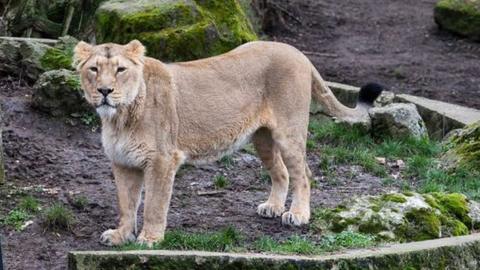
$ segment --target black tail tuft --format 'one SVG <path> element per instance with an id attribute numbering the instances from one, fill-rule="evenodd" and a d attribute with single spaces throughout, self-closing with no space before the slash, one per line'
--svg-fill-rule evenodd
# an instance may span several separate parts
<path id="1" fill-rule="evenodd" d="M 376 83 L 369 83 L 361 87 L 359 94 L 359 102 L 363 103 L 372 104 L 382 92 L 385 88 L 381 85 Z"/>

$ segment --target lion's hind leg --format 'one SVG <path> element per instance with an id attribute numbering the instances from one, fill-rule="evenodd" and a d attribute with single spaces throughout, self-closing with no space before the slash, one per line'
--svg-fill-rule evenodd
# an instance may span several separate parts
<path id="1" fill-rule="evenodd" d="M 263 164 L 270 176 L 272 184 L 271 192 L 267 201 L 259 205 L 257 209 L 258 214 L 264 217 L 272 218 L 281 216 L 285 210 L 285 203 L 288 192 L 289 178 L 287 169 L 283 163 L 280 151 L 278 147 L 272 138 L 271 133 L 267 128 L 260 128 L 255 134 L 253 138 L 253 142 L 256 150 Z"/>
<path id="2" fill-rule="evenodd" d="M 292 203 L 289 211 L 285 212 L 282 216 L 282 224 L 291 225 L 299 226 L 308 223 L 310 218 L 310 184 L 308 174 L 312 174 L 311 173 L 306 162 L 305 154 L 306 150 L 306 135 L 302 136 L 304 132 L 298 131 L 291 131 L 288 135 L 279 135 L 279 146 L 282 158 L 288 170 L 290 176 L 290 180 L 292 184 Z"/>

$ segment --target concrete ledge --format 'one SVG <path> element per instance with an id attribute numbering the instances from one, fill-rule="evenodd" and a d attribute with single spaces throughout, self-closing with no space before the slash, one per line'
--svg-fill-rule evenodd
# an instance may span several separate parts
<path id="1" fill-rule="evenodd" d="M 400 94 L 395 96 L 395 102 L 404 102 L 416 104 L 418 110 L 425 122 L 429 131 L 430 137 L 443 138 L 450 130 L 463 127 L 474 123 L 480 120 L 480 110 L 449 103 L 416 96 L 405 94 Z"/>
<path id="2" fill-rule="evenodd" d="M 480 269 L 480 234 L 472 234 L 472 235 L 401 244 L 372 249 L 353 250 L 340 253 L 321 256 L 291 256 L 255 254 L 218 253 L 212 252 L 190 251 L 168 251 L 164 250 L 148 251 L 81 251 L 68 253 L 68 266 L 70 270 L 101 269 L 156 269 L 181 270 L 196 269 L 200 270 L 223 269 L 253 269 L 257 270 L 270 269 L 346 269 L 476 269 Z"/>
<path id="3" fill-rule="evenodd" d="M 23 42 L 24 41 L 30 41 L 42 43 L 49 45 L 55 45 L 58 41 L 57 39 L 53 39 L 35 38 L 18 37 L 0 36 L 0 40 L 6 40 Z"/>

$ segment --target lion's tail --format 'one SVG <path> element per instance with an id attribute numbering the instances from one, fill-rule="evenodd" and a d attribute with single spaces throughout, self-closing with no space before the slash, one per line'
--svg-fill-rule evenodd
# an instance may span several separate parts
<path id="1" fill-rule="evenodd" d="M 339 120 L 354 121 L 359 121 L 368 118 L 368 110 L 372 105 L 375 100 L 381 93 L 383 89 L 380 85 L 372 83 L 368 84 L 361 88 L 358 101 L 356 108 L 350 108 L 339 102 L 314 66 L 312 64 L 312 97 L 318 104 L 322 106 L 324 113 L 332 117 L 338 118 Z"/>

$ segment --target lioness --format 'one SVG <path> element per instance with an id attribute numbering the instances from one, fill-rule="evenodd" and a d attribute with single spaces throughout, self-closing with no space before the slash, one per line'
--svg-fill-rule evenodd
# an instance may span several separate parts
<path id="1" fill-rule="evenodd" d="M 94 46 L 80 41 L 74 51 L 74 63 L 81 76 L 81 83 L 87 101 L 95 107 L 102 120 L 102 141 L 105 152 L 112 163 L 118 195 L 120 221 L 117 229 L 104 231 L 100 240 L 107 245 L 117 245 L 135 239 L 137 211 L 143 186 L 145 189 L 144 216 L 143 228 L 136 240 L 150 245 L 163 239 L 175 173 L 181 164 L 211 162 L 238 149 L 251 140 L 261 160 L 271 176 L 272 186 L 269 198 L 258 206 L 257 213 L 262 216 L 271 218 L 281 216 L 283 224 L 300 225 L 308 223 L 310 216 L 310 171 L 306 162 L 306 144 L 311 96 L 323 107 L 326 113 L 339 118 L 353 120 L 369 117 L 363 105 L 353 109 L 342 105 L 334 96 L 310 61 L 298 50 L 288 45 L 274 42 L 250 42 L 222 55 L 195 61 L 167 64 L 145 56 L 145 49 L 139 41 L 135 40 L 124 46 L 110 43 Z M 289 211 L 284 211 L 290 178 L 294 195 Z"/>

